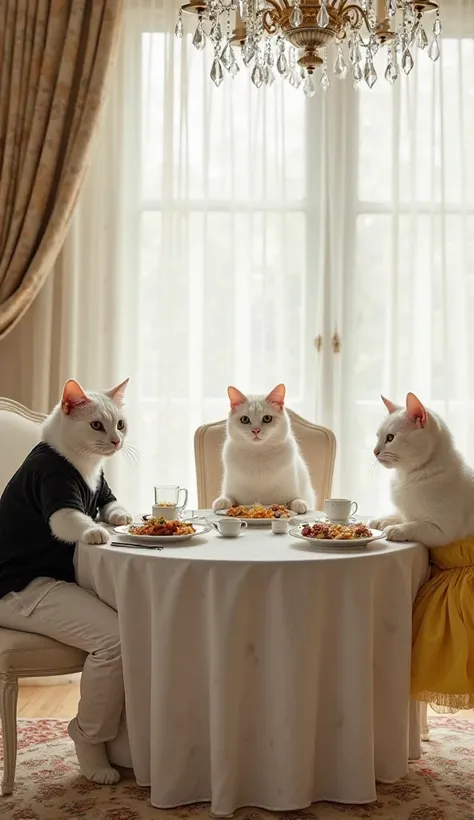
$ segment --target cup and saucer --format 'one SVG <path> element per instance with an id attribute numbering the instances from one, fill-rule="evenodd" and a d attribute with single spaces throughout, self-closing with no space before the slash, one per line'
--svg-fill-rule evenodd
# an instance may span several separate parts
<path id="1" fill-rule="evenodd" d="M 358 509 L 358 503 L 349 499 L 339 498 L 331 498 L 324 501 L 324 516 L 330 523 L 345 525 L 349 523 L 354 523 L 357 519 L 354 517 Z"/>
<path id="2" fill-rule="evenodd" d="M 224 518 L 224 517 L 216 521 L 208 519 L 208 523 L 217 530 L 220 536 L 226 538 L 234 538 L 239 536 L 247 527 L 247 522 L 235 517 Z"/>

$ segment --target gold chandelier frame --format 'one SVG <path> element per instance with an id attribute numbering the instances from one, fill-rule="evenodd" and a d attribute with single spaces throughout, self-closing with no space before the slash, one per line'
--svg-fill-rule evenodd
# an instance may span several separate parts
<path id="1" fill-rule="evenodd" d="M 376 0 L 376 21 L 374 27 L 365 8 L 351 0 L 328 0 L 317 2 L 313 0 L 300 0 L 299 5 L 302 16 L 302 22 L 298 27 L 292 26 L 291 18 L 295 5 L 289 0 L 266 0 L 267 7 L 260 12 L 262 25 L 265 33 L 270 36 L 280 35 L 300 53 L 297 63 L 311 75 L 323 62 L 319 51 L 326 48 L 333 41 L 342 42 L 347 36 L 347 29 L 358 31 L 365 25 L 368 31 L 372 31 L 377 45 L 385 45 L 396 38 L 396 32 L 392 29 L 386 6 L 386 0 Z M 409 5 L 419 21 L 427 13 L 439 10 L 439 3 L 434 0 L 410 0 Z M 232 32 L 230 40 L 232 46 L 243 48 L 247 35 L 247 27 L 237 12 L 235 27 Z M 196 15 L 201 19 L 207 17 L 208 7 L 206 0 L 190 0 L 180 7 L 182 12 Z M 328 18 L 328 24 L 324 28 L 318 25 L 318 17 L 324 5 Z M 361 38 L 361 45 L 368 46 Z"/>

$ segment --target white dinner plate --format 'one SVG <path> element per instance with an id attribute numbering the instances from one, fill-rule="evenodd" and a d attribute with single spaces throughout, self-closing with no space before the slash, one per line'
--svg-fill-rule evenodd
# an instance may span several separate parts
<path id="1" fill-rule="evenodd" d="M 134 525 L 128 525 L 118 526 L 114 528 L 114 532 L 118 535 L 126 537 L 127 541 L 134 543 L 143 547 L 150 546 L 158 544 L 163 545 L 172 544 L 174 545 L 188 541 L 194 537 L 203 535 L 211 531 L 211 526 L 192 523 L 196 531 L 190 534 L 176 535 L 137 535 L 129 532 L 129 527 Z M 140 526 L 144 522 L 138 522 L 134 526 Z"/>
<path id="2" fill-rule="evenodd" d="M 303 540 L 315 547 L 326 550 L 358 550 L 366 546 L 371 542 L 385 538 L 385 533 L 378 530 L 371 529 L 372 536 L 368 537 L 351 540 L 335 539 L 321 539 L 304 536 L 301 531 L 301 526 L 290 529 L 289 534 L 293 537 Z"/>
<path id="3" fill-rule="evenodd" d="M 236 516 L 242 521 L 246 522 L 248 526 L 259 527 L 270 527 L 273 519 L 269 518 L 264 518 L 260 519 L 256 518 L 249 518 L 241 516 Z M 288 518 L 283 518 L 280 520 L 285 520 L 289 522 L 293 521 L 293 519 L 298 519 L 298 515 L 290 510 L 289 509 L 290 515 Z M 222 516 L 226 516 L 228 509 L 224 509 L 222 510 L 216 511 L 215 515 Z M 231 518 L 232 516 L 228 516 Z"/>

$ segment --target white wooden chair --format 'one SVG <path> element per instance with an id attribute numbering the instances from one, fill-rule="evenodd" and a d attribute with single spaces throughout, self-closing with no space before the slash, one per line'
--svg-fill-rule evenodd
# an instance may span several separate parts
<path id="1" fill-rule="evenodd" d="M 336 439 L 331 430 L 307 421 L 293 411 L 289 410 L 293 430 L 309 469 L 318 502 L 322 504 L 326 498 L 330 497 L 336 451 Z M 198 498 L 199 509 L 209 509 L 215 499 L 220 495 L 222 479 L 222 464 L 221 455 L 225 437 L 226 421 L 220 421 L 204 425 L 196 430 L 194 442 Z"/>
<path id="2" fill-rule="evenodd" d="M 17 750 L 17 706 L 19 678 L 54 676 L 76 673 L 82 670 L 86 654 L 49 638 L 29 633 L 0 628 L 0 708 L 2 727 L 4 761 L 1 791 L 3 795 L 12 794 L 14 784 Z M 0 398 L 0 494 L 26 456 L 39 440 L 41 423 L 44 417 L 9 399 Z"/>

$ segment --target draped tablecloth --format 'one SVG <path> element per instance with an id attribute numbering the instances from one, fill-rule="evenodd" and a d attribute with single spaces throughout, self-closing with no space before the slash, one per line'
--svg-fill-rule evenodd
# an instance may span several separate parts
<path id="1" fill-rule="evenodd" d="M 227 816 L 240 806 L 256 806 L 273 810 L 297 810 L 321 800 L 362 804 L 376 800 L 376 780 L 393 783 L 407 773 L 409 758 L 420 757 L 417 708 L 409 703 L 412 603 L 427 570 L 426 549 L 420 545 L 379 541 L 356 553 L 313 552 L 306 543 L 262 529 L 248 528 L 238 539 L 224 539 L 215 533 L 160 552 L 126 547 L 80 545 L 76 555 L 78 581 L 118 611 L 123 653 L 127 723 L 132 764 L 138 784 L 151 787 L 151 803 L 160 809 L 209 800 L 213 814 Z"/>

